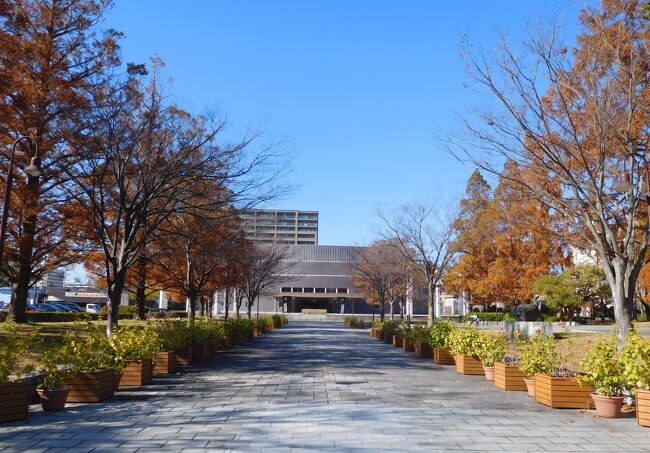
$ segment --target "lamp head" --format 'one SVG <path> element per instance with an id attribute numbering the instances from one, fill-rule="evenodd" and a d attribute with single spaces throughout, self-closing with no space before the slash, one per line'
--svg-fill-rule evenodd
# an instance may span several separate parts
<path id="1" fill-rule="evenodd" d="M 31 158 L 30 164 L 26 167 L 24 168 L 24 172 L 28 175 L 32 177 L 37 177 L 41 175 L 42 174 L 41 163 L 40 159 L 35 156 Z"/>

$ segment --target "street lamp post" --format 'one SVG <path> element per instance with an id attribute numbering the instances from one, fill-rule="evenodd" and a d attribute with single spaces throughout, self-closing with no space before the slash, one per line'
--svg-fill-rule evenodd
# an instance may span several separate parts
<path id="1" fill-rule="evenodd" d="M 40 161 L 38 154 L 38 148 L 36 142 L 30 137 L 22 136 L 15 140 L 12 146 L 4 191 L 1 222 L 0 225 L 0 265 L 2 264 L 7 225 L 9 210 L 9 205 L 13 179 L 13 172 L 15 152 L 18 143 L 24 140 L 32 146 L 34 153 L 28 166 L 22 170 L 29 176 L 36 177 L 41 175 Z"/>

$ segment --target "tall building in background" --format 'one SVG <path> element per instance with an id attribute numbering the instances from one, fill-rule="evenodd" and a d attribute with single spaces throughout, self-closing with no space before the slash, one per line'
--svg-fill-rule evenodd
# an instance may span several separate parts
<path id="1" fill-rule="evenodd" d="M 318 245 L 318 211 L 278 210 L 270 210 L 254 209 L 243 211 L 242 216 L 242 221 L 246 238 L 255 242 L 302 245 Z"/>
<path id="2" fill-rule="evenodd" d="M 48 288 L 62 288 L 64 285 L 65 273 L 65 269 L 61 268 L 57 269 L 51 271 L 46 274 L 45 281 L 45 286 Z"/>

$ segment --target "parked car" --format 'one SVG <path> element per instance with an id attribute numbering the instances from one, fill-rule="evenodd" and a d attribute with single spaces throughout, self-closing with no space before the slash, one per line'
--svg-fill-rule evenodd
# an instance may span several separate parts
<path id="1" fill-rule="evenodd" d="M 47 311 L 43 305 L 44 304 L 28 304 L 26 307 L 26 311 L 31 312 L 42 312 Z"/>
<path id="2" fill-rule="evenodd" d="M 76 312 L 84 312 L 83 308 L 76 304 L 71 302 L 58 302 L 57 305 L 65 307 L 69 309 L 69 311 Z"/>
<path id="3" fill-rule="evenodd" d="M 43 304 L 39 304 L 43 310 L 41 311 L 54 312 L 62 312 L 67 311 L 60 307 L 56 306 L 56 304 L 53 304 L 45 303 Z"/>
<path id="4" fill-rule="evenodd" d="M 91 313 L 98 313 L 100 312 L 100 308 L 99 304 L 87 304 L 86 307 L 86 312 Z"/>

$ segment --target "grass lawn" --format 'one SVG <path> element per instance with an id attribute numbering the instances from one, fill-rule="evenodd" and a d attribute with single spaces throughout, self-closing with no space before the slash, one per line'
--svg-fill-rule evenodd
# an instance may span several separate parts
<path id="1" fill-rule="evenodd" d="M 75 326 L 83 326 L 88 322 L 97 326 L 106 326 L 107 321 L 101 320 L 94 321 L 47 322 L 38 322 L 19 324 L 18 327 L 23 332 L 38 332 L 45 337 L 61 337 L 69 330 Z M 130 319 L 123 319 L 118 322 L 120 326 L 146 325 L 146 321 Z M 0 323 L 0 336 L 1 336 L 7 333 L 7 327 L 5 323 Z"/>

